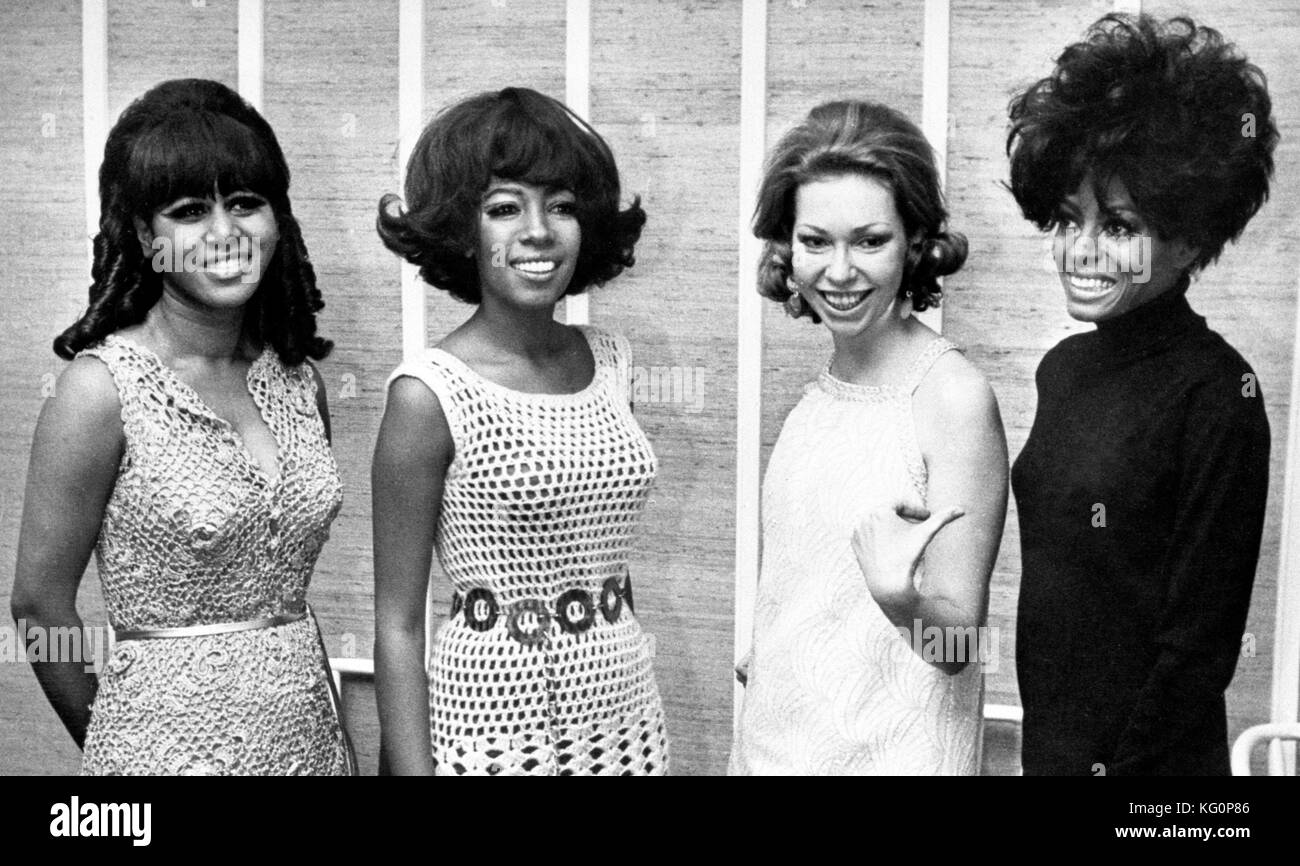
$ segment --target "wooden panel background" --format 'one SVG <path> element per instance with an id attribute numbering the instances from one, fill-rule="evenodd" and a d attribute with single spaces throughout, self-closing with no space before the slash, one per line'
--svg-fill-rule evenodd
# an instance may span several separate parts
<path id="1" fill-rule="evenodd" d="M 627 196 L 640 193 L 649 216 L 636 267 L 591 297 L 591 321 L 628 334 L 643 374 L 682 374 L 696 390 L 654 391 L 638 402 L 637 414 L 655 443 L 662 469 L 633 564 L 643 622 L 656 639 L 656 668 L 667 708 L 677 774 L 721 773 L 730 743 L 734 548 L 736 350 L 735 273 L 741 10 L 734 0 L 593 0 L 591 118 L 616 150 Z M 317 569 L 312 594 L 331 654 L 370 657 L 373 637 L 368 469 L 388 373 L 400 360 L 399 266 L 373 234 L 374 209 L 381 193 L 397 190 L 397 2 L 270 3 L 266 14 L 265 114 L 276 129 L 293 171 L 293 198 L 327 303 L 320 328 L 337 346 L 320 368 L 329 388 L 336 455 L 346 484 L 345 504 Z M 0 345 L 0 600 L 7 607 L 32 427 L 61 363 L 49 349 L 50 340 L 83 307 L 88 280 L 82 194 L 80 3 L 60 0 L 43 4 L 0 4 L 0 69 L 6 82 L 0 131 L 0 226 L 7 266 L 0 278 L 5 311 Z M 1026 3 L 1010 27 L 1006 4 L 952 0 L 949 186 L 954 227 L 971 237 L 971 263 L 950 281 L 943 326 L 991 380 L 1000 399 L 1013 457 L 1023 444 L 1034 409 L 1033 371 L 1045 350 L 1078 326 L 1066 318 L 1054 278 L 1038 269 L 1042 244 L 1003 189 L 1005 106 L 1013 89 L 1047 72 L 1053 57 L 1111 3 Z M 1181 5 L 1224 31 L 1266 70 L 1283 131 L 1273 198 L 1242 239 L 1193 289 L 1193 303 L 1258 369 L 1274 437 L 1272 495 L 1251 623 L 1257 655 L 1243 659 L 1229 698 L 1233 732 L 1268 717 L 1273 619 L 1297 274 L 1296 125 L 1300 80 L 1287 52 L 1300 36 L 1294 3 L 1270 0 L 1245 9 L 1200 2 Z M 922 3 L 905 0 L 773 0 L 768 5 L 768 144 L 820 100 L 863 96 L 891 104 L 920 120 Z M 467 94 L 517 83 L 564 97 L 564 0 L 428 0 L 425 5 L 425 115 Z M 235 84 L 236 0 L 109 0 L 109 121 L 147 87 L 168 77 L 198 75 Z M 0 664 L 0 773 L 74 773 L 78 757 L 25 665 Z M 764 305 L 763 461 L 799 391 L 830 354 L 824 333 Z M 988 679 L 988 701 L 1015 704 L 1014 618 L 1019 545 L 1013 510 L 995 577 L 991 621 L 1002 629 L 1000 670 Z M 377 741 L 372 691 L 363 683 L 346 691 L 365 770 L 373 771 Z M 469 316 L 470 308 L 430 291 L 427 310 L 431 343 Z M 104 621 L 92 565 L 79 605 L 88 622 Z M 448 602 L 446 578 L 435 574 L 435 604 Z M 1148 2 L 1157 14 L 1175 11 L 1168 3 Z"/>

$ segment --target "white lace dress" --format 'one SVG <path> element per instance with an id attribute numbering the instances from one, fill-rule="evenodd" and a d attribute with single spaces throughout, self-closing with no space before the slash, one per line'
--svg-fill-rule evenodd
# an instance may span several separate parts
<path id="1" fill-rule="evenodd" d="M 786 419 L 763 483 L 763 558 L 754 623 L 752 661 L 730 768 L 732 774 L 975 774 L 978 768 L 982 678 L 977 662 L 951 677 L 921 659 L 873 601 L 851 546 L 852 531 L 868 511 L 896 501 L 910 488 L 924 500 L 928 481 L 914 431 L 911 396 L 937 357 L 955 347 L 940 337 L 921 354 L 910 381 L 900 386 L 869 387 L 844 382 L 823 371 Z"/>
<path id="2" fill-rule="evenodd" d="M 660 698 L 652 670 L 650 644 L 634 614 L 627 565 L 630 545 L 656 474 L 656 458 L 628 403 L 629 352 L 625 340 L 591 326 L 580 326 L 596 361 L 596 374 L 587 388 L 573 394 L 530 394 L 509 389 L 484 378 L 450 353 L 432 348 L 422 361 L 404 363 L 391 375 L 417 377 L 437 395 L 454 440 L 455 455 L 447 473 L 435 537 L 436 553 L 455 590 L 450 617 L 440 626 L 428 650 L 431 739 L 437 773 L 451 775 L 661 775 L 668 770 L 668 746 Z"/>

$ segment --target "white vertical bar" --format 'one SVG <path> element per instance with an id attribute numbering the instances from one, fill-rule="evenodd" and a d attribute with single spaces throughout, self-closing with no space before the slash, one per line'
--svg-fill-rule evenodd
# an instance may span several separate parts
<path id="1" fill-rule="evenodd" d="M 423 0 L 401 0 L 399 8 L 399 83 L 398 90 L 399 112 L 398 185 L 402 188 L 410 156 L 422 130 L 424 91 L 423 80 L 424 12 Z M 425 290 L 414 265 L 403 262 L 401 268 L 402 343 L 404 360 L 412 360 L 424 355 L 427 339 Z"/>
<path id="2" fill-rule="evenodd" d="M 100 205 L 97 178 L 103 154 L 107 130 L 108 101 L 107 88 L 107 0 L 82 0 L 82 67 L 84 184 L 88 256 L 93 265 L 93 239 L 99 230 Z"/>
<path id="3" fill-rule="evenodd" d="M 591 14 L 591 0 L 566 0 L 566 24 L 565 67 L 566 79 L 565 102 L 574 113 L 589 121 L 590 115 Z M 565 321 L 569 324 L 586 324 L 589 320 L 589 295 L 584 294 L 565 297 Z"/>
<path id="4" fill-rule="evenodd" d="M 946 190 L 946 169 L 948 141 L 949 83 L 950 53 L 950 0 L 925 0 L 923 22 L 922 116 L 921 121 L 922 130 L 935 152 L 941 190 Z M 917 314 L 917 318 L 937 332 L 942 332 L 943 312 L 941 307 L 934 307 Z"/>
<path id="5" fill-rule="evenodd" d="M 1300 305 L 1298 303 L 1294 331 L 1298 339 L 1293 342 L 1293 356 L 1284 487 L 1282 496 L 1283 514 L 1280 542 L 1272 680 L 1271 722 L 1296 722 L 1300 703 Z M 1293 776 L 1296 771 L 1294 742 L 1281 745 L 1275 742 L 1269 749 L 1269 770 L 1271 774 Z M 1296 292 L 1300 295 L 1300 279 Z"/>
<path id="6" fill-rule="evenodd" d="M 243 98 L 259 111 L 263 111 L 264 55 L 264 0 L 239 0 L 237 18 L 237 45 L 238 91 Z"/>
<path id="7" fill-rule="evenodd" d="M 749 650 L 752 638 L 753 616 L 759 569 L 760 524 L 759 511 L 761 489 L 760 476 L 762 352 L 762 301 L 756 290 L 756 270 L 762 246 L 750 228 L 761 178 L 765 146 L 767 69 L 767 0 L 745 0 L 742 11 L 741 80 L 740 90 L 737 297 L 738 324 L 737 345 L 736 547 L 735 558 L 735 618 L 734 645 L 735 657 L 740 660 Z M 737 682 L 733 689 L 733 726 L 738 724 L 743 690 Z"/>

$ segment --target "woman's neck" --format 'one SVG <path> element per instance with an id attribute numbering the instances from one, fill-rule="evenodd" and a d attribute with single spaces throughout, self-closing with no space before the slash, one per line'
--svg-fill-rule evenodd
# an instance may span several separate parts
<path id="1" fill-rule="evenodd" d="M 832 375 L 843 381 L 874 385 L 878 379 L 888 380 L 892 362 L 907 353 L 905 349 L 915 328 L 923 327 L 910 316 L 900 317 L 897 304 L 886 312 L 883 318 L 857 334 L 833 334 L 834 350 L 831 362 Z"/>
<path id="2" fill-rule="evenodd" d="M 214 361 L 228 361 L 243 358 L 251 349 L 246 344 L 243 326 L 245 315 L 245 307 L 226 310 L 201 309 L 187 303 L 165 288 L 157 303 L 151 308 L 146 316 L 143 326 L 168 354 L 177 358 L 195 358 Z"/>
<path id="3" fill-rule="evenodd" d="M 529 358 L 542 358 L 551 357 L 566 350 L 570 342 L 566 326 L 554 319 L 554 308 L 522 309 L 493 304 L 489 301 L 480 304 L 470 321 L 480 337 L 491 345 L 506 351 Z"/>

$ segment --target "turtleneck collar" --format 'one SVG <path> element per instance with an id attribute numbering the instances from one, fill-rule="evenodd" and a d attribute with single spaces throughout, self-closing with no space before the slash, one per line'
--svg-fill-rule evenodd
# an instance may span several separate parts
<path id="1" fill-rule="evenodd" d="M 1131 346 L 1136 349 L 1153 348 L 1189 331 L 1205 327 L 1205 320 L 1189 306 L 1186 284 L 1173 288 L 1154 299 L 1116 318 L 1099 322 L 1095 334 L 1099 343 L 1108 348 L 1120 350 Z"/>

